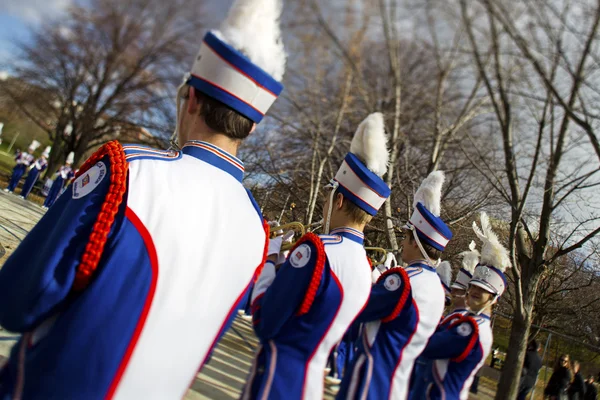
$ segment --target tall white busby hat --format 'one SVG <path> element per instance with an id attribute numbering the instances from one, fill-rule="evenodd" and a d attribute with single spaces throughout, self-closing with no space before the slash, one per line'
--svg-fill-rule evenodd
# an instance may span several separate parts
<path id="1" fill-rule="evenodd" d="M 279 22 L 282 8 L 281 0 L 236 0 L 230 9 L 227 17 L 218 30 L 208 32 L 205 36 L 198 55 L 189 74 L 186 75 L 185 83 L 197 89 L 203 93 L 223 103 L 258 124 L 283 90 L 283 86 L 280 82 L 285 71 L 286 55 L 281 37 Z"/>
<path id="2" fill-rule="evenodd" d="M 442 261 L 439 265 L 436 270 L 442 284 L 447 302 L 451 301 L 450 294 L 450 287 L 452 280 L 452 268 L 450 262 L 446 261 Z"/>
<path id="3" fill-rule="evenodd" d="M 474 271 L 479 262 L 479 258 L 480 254 L 476 249 L 476 245 L 475 241 L 471 241 L 469 245 L 469 250 L 460 253 L 459 255 L 462 259 L 461 263 L 461 267 L 458 272 L 456 280 L 452 283 L 451 288 L 463 290 L 467 290 L 469 283 L 473 276 Z"/>
<path id="4" fill-rule="evenodd" d="M 338 171 L 328 186 L 338 190 L 347 199 L 370 215 L 375 215 L 379 209 L 390 195 L 391 190 L 381 177 L 386 173 L 389 157 L 387 146 L 387 136 L 385 132 L 383 113 L 376 112 L 369 115 L 359 126 L 352 140 L 350 149 Z"/>
<path id="5" fill-rule="evenodd" d="M 29 146 L 29 151 L 33 152 L 34 151 L 41 146 L 41 143 L 36 140 L 33 140 L 31 144 Z"/>
<path id="6" fill-rule="evenodd" d="M 73 164 L 74 160 L 74 152 L 70 152 L 67 157 L 66 162 L 66 163 L 71 164 Z"/>
<path id="7" fill-rule="evenodd" d="M 478 286 L 493 294 L 498 297 L 502 295 L 506 288 L 507 282 L 504 272 L 511 266 L 508 250 L 500 243 L 496 234 L 492 231 L 490 222 L 486 213 L 481 213 L 480 219 L 481 221 L 481 230 L 474 221 L 473 225 L 473 229 L 479 239 L 483 242 L 480 261 L 475 270 L 473 277 L 468 284 Z"/>
<path id="8" fill-rule="evenodd" d="M 43 152 L 42 155 L 42 157 L 48 158 L 50 154 L 51 150 L 51 146 L 47 146 Z"/>
<path id="9" fill-rule="evenodd" d="M 434 171 L 427 176 L 415 194 L 413 203 L 414 211 L 406 227 L 414 232 L 416 240 L 420 244 L 426 244 L 442 252 L 452 237 L 452 232 L 440 217 L 441 209 L 441 203 L 442 187 L 445 179 L 445 175 L 443 171 Z"/>

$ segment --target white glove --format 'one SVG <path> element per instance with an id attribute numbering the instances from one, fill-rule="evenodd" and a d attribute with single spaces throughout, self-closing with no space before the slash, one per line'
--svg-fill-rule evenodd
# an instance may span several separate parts
<path id="1" fill-rule="evenodd" d="M 372 274 L 372 283 L 375 284 L 381 275 L 382 274 L 380 270 L 377 267 L 373 269 Z"/>
<path id="2" fill-rule="evenodd" d="M 284 243 L 291 243 L 294 236 L 294 231 L 287 231 L 284 235 L 275 237 L 275 238 L 269 240 L 269 246 L 267 256 L 269 256 L 280 253 L 282 244 Z"/>
<path id="3" fill-rule="evenodd" d="M 386 255 L 386 259 L 384 263 L 386 270 L 392 268 L 396 267 L 398 264 L 396 259 L 393 253 L 389 252 Z"/>
<path id="4" fill-rule="evenodd" d="M 275 255 L 280 253 L 281 246 L 282 244 L 283 238 L 282 236 L 278 236 L 274 238 L 269 240 L 269 244 L 268 249 L 267 256 Z"/>

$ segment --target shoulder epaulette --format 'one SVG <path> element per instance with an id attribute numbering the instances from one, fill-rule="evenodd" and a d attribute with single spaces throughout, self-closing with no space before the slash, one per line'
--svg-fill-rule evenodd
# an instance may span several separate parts
<path id="1" fill-rule="evenodd" d="M 460 316 L 460 318 L 455 319 L 448 327 L 448 329 L 460 329 L 460 325 L 467 324 L 471 327 L 470 337 L 469 341 L 466 347 L 460 355 L 452 359 L 452 361 L 457 362 L 462 362 L 469 354 L 477 342 L 479 335 L 479 331 L 478 324 L 474 318 L 470 316 Z"/>
<path id="2" fill-rule="evenodd" d="M 326 258 L 323 242 L 319 236 L 310 232 L 304 235 L 294 246 L 290 251 L 290 255 L 300 246 L 308 242 L 316 248 L 316 262 L 308 288 L 303 300 L 296 314 L 298 316 L 308 313 L 314 301 L 320 284 L 324 269 Z"/>
<path id="3" fill-rule="evenodd" d="M 77 269 L 73 285 L 74 291 L 81 291 L 89 284 L 98 265 L 101 257 L 109 234 L 119 208 L 123 200 L 127 187 L 127 181 L 128 165 L 122 145 L 117 141 L 112 141 L 105 144 L 86 161 L 79 170 L 76 177 L 80 176 L 105 157 L 109 158 L 110 178 L 110 184 L 103 203 L 99 212 Z"/>
<path id="4" fill-rule="evenodd" d="M 179 159 L 182 157 L 182 153 L 180 151 L 170 150 L 161 150 L 152 148 L 147 146 L 135 145 L 124 145 L 123 148 L 125 153 L 126 161 L 129 162 L 136 160 L 145 159 L 149 159 L 171 161 Z"/>
<path id="5" fill-rule="evenodd" d="M 391 275 L 397 274 L 401 281 L 402 293 L 396 305 L 390 314 L 386 317 L 381 319 L 382 322 L 388 322 L 393 320 L 399 315 L 407 301 L 410 294 L 411 287 L 408 273 L 405 269 L 400 267 L 396 267 L 388 270 L 381 274 L 377 281 L 377 285 L 378 284 L 386 279 Z"/>

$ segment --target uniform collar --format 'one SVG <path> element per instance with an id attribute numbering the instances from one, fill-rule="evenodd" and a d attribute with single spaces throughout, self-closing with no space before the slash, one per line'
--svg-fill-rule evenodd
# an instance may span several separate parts
<path id="1" fill-rule="evenodd" d="M 414 260 L 408 264 L 408 267 L 420 267 L 424 269 L 425 270 L 436 273 L 436 269 L 430 265 L 424 260 Z"/>
<path id="2" fill-rule="evenodd" d="M 349 227 L 340 227 L 330 231 L 329 235 L 338 235 L 349 239 L 363 245 L 364 241 L 364 233 L 357 230 Z"/>
<path id="3" fill-rule="evenodd" d="M 216 146 L 207 142 L 194 140 L 188 142 L 183 146 L 182 151 L 184 153 L 208 163 L 220 169 L 229 174 L 241 183 L 244 176 L 244 166 L 241 160 Z"/>

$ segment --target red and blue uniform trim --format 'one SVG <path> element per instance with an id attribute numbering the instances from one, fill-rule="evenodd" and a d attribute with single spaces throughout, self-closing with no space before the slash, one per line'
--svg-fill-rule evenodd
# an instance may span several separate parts
<path id="1" fill-rule="evenodd" d="M 241 183 L 244 176 L 244 163 L 236 157 L 217 147 L 207 142 L 199 141 L 190 141 L 185 144 L 182 149 L 183 153 L 193 156 L 207 162 L 228 173 Z"/>

